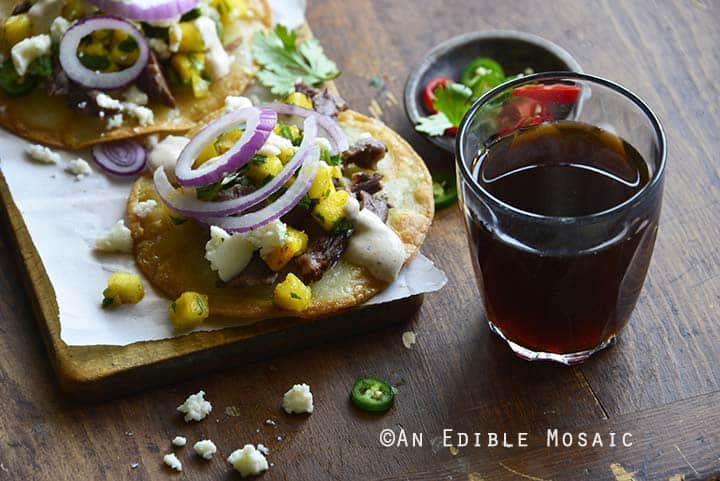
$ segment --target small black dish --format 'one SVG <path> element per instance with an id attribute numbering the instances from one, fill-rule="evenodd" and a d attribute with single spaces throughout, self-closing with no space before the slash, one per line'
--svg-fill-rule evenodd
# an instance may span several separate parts
<path id="1" fill-rule="evenodd" d="M 414 126 L 418 123 L 420 117 L 431 115 L 426 110 L 422 99 L 423 91 L 429 80 L 437 76 L 442 76 L 457 80 L 461 77 L 462 71 L 469 62 L 478 57 L 489 57 L 497 61 L 509 76 L 524 72 L 529 66 L 536 73 L 550 71 L 571 71 L 582 72 L 580 65 L 566 50 L 548 40 L 531 34 L 515 31 L 493 30 L 494 31 L 470 32 L 447 40 L 429 51 L 413 69 L 407 79 L 404 92 L 404 103 L 407 116 Z M 454 154 L 455 136 L 424 136 L 431 142 Z"/>

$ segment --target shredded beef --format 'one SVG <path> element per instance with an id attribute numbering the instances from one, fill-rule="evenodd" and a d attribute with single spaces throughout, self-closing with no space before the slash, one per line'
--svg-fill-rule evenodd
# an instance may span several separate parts
<path id="1" fill-rule="evenodd" d="M 347 102 L 342 98 L 329 92 L 327 88 L 320 89 L 307 85 L 302 82 L 295 83 L 295 90 L 308 96 L 312 101 L 314 110 L 321 114 L 331 117 L 337 117 L 338 113 L 348 109 Z"/>
<path id="2" fill-rule="evenodd" d="M 264 285 L 271 285 L 277 280 L 278 274 L 272 271 L 262 259 L 255 253 L 247 266 L 242 272 L 225 284 L 226 286 L 235 287 L 250 287 Z"/>
<path id="3" fill-rule="evenodd" d="M 177 105 L 175 99 L 170 90 L 160 65 L 154 53 L 150 52 L 147 65 L 138 78 L 137 83 L 138 87 L 147 94 L 149 99 L 153 102 L 159 103 L 173 108 Z"/>
<path id="4" fill-rule="evenodd" d="M 356 194 L 362 191 L 364 191 L 370 194 L 374 194 L 382 190 L 382 185 L 380 182 L 383 177 L 382 174 L 374 173 L 371 175 L 365 172 L 357 172 L 352 175 L 351 182 L 351 192 Z"/>
<path id="5" fill-rule="evenodd" d="M 14 6 L 12 13 L 11 11 L 11 16 L 22 14 L 28 12 L 32 6 L 32 2 L 30 1 L 24 1 Z"/>
<path id="6" fill-rule="evenodd" d="M 387 220 L 389 207 L 387 201 L 384 197 L 372 195 L 365 191 L 360 191 L 357 195 L 361 208 L 369 210 L 375 214 L 384 222 Z"/>
<path id="7" fill-rule="evenodd" d="M 214 198 L 215 201 L 222 201 L 235 199 L 241 196 L 249 194 L 256 190 L 256 187 L 252 185 L 239 184 L 235 184 L 229 188 L 221 190 Z"/>
<path id="8" fill-rule="evenodd" d="M 326 233 L 314 239 L 310 244 L 305 252 L 296 259 L 296 263 L 300 270 L 301 276 L 304 282 L 311 282 L 319 280 L 325 271 L 331 267 L 337 262 L 347 246 L 348 241 L 352 233 L 351 229 L 336 233 Z"/>
<path id="9" fill-rule="evenodd" d="M 70 80 L 67 95 L 67 101 L 70 108 L 91 115 L 99 114 L 100 112 L 104 112 L 104 115 L 110 115 L 118 113 L 118 109 L 101 108 L 97 102 L 97 97 L 104 92 L 100 90 L 94 89 L 85 89 Z"/>
<path id="10" fill-rule="evenodd" d="M 359 167 L 367 169 L 375 169 L 378 161 L 384 157 L 387 151 L 385 144 L 378 140 L 370 137 L 361 139 L 352 145 L 342 154 L 342 158 L 345 163 L 353 163 Z"/>
<path id="11" fill-rule="evenodd" d="M 71 82 L 62 68 L 58 64 L 54 66 L 52 76 L 47 80 L 46 87 L 48 95 L 53 96 L 67 96 L 70 90 L 70 84 Z"/>

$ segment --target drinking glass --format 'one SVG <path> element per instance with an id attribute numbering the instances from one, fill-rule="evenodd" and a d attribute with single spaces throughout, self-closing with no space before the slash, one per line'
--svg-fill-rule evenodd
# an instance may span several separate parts
<path id="1" fill-rule="evenodd" d="M 627 323 L 643 285 L 655 242 L 661 205 L 666 157 L 665 135 L 657 117 L 639 97 L 618 84 L 595 76 L 571 72 L 551 72 L 526 76 L 504 83 L 484 95 L 473 104 L 460 125 L 456 145 L 456 156 L 460 202 L 464 215 L 475 272 L 490 329 L 503 339 L 518 356 L 530 360 L 551 360 L 569 365 L 583 362 L 594 353 L 614 343 L 617 335 Z M 616 135 L 635 148 L 647 165 L 650 180 L 629 198 L 603 211 L 574 217 L 543 215 L 516 207 L 488 191 L 477 179 L 481 172 L 483 155 L 493 142 L 515 130 L 541 123 L 568 120 L 598 127 Z M 508 118 L 508 109 L 503 109 L 519 86 L 555 84 L 578 86 L 580 93 L 574 102 L 550 96 L 544 100 L 544 108 L 523 117 Z M 549 191 L 547 196 L 564 194 Z"/>

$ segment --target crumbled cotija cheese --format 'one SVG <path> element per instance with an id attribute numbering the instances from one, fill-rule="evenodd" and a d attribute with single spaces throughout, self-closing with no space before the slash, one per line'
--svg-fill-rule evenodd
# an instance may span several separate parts
<path id="1" fill-rule="evenodd" d="M 202 458 L 208 460 L 212 458 L 217 451 L 216 445 L 210 440 L 202 440 L 195 443 L 193 447 L 194 451 Z"/>
<path id="2" fill-rule="evenodd" d="M 96 96 L 96 102 L 99 107 L 104 109 L 113 110 L 121 110 L 122 106 L 121 102 L 104 93 L 101 93 Z"/>
<path id="3" fill-rule="evenodd" d="M 185 437 L 181 436 L 177 436 L 172 440 L 172 444 L 175 446 L 181 447 L 186 445 L 187 444 L 187 440 Z"/>
<path id="4" fill-rule="evenodd" d="M 106 124 L 106 130 L 112 130 L 121 126 L 122 126 L 123 122 L 123 115 L 120 113 L 113 115 L 108 118 Z"/>
<path id="5" fill-rule="evenodd" d="M 268 469 L 268 463 L 264 455 L 251 444 L 247 444 L 241 449 L 239 449 L 231 453 L 227 460 L 231 464 L 233 465 L 234 469 L 240 473 L 241 477 L 256 475 Z"/>
<path id="6" fill-rule="evenodd" d="M 407 331 L 402 334 L 402 342 L 405 348 L 409 349 L 413 348 L 412 347 L 416 342 L 416 334 L 412 331 Z"/>
<path id="7" fill-rule="evenodd" d="M 124 220 L 121 219 L 96 240 L 95 244 L 95 248 L 101 251 L 108 252 L 132 253 L 133 241 L 131 232 L 125 225 Z"/>
<path id="8" fill-rule="evenodd" d="M 252 103 L 247 97 L 241 96 L 226 96 L 225 101 L 225 111 L 229 112 L 243 108 L 252 107 Z"/>
<path id="9" fill-rule="evenodd" d="M 312 413 L 314 408 L 313 403 L 313 396 L 308 385 L 303 383 L 304 384 L 296 384 L 284 394 L 282 406 L 287 413 Z"/>
<path id="10" fill-rule="evenodd" d="M 257 446 L 257 450 L 261 452 L 263 455 L 267 456 L 269 453 L 270 452 L 268 448 L 262 444 L 258 444 Z"/>
<path id="11" fill-rule="evenodd" d="M 149 199 L 149 200 L 137 202 L 133 208 L 133 213 L 139 217 L 143 218 L 150 214 L 157 206 L 157 201 L 153 200 L 154 199 Z"/>
<path id="12" fill-rule="evenodd" d="M 182 464 L 174 453 L 168 453 L 163 458 L 163 462 L 169 467 L 179 472 L 182 471 Z"/>
<path id="13" fill-rule="evenodd" d="M 26 152 L 32 160 L 42 163 L 51 164 L 55 164 L 60 161 L 61 157 L 58 153 L 45 146 L 35 144 L 30 146 L 29 146 Z"/>
<path id="14" fill-rule="evenodd" d="M 42 56 L 50 54 L 51 48 L 51 38 L 48 34 L 43 34 L 23 39 L 11 48 L 11 56 L 17 75 L 21 77 L 25 75 L 30 64 L 36 59 Z"/>
<path id="15" fill-rule="evenodd" d="M 76 180 L 81 180 L 82 178 L 91 174 L 92 170 L 89 164 L 85 160 L 78 158 L 68 162 L 68 165 L 65 170 L 76 177 Z"/>
<path id="16" fill-rule="evenodd" d="M 177 407 L 177 410 L 185 414 L 184 418 L 187 423 L 191 420 L 200 421 L 203 419 L 212 411 L 212 404 L 204 399 L 205 392 L 201 390 L 197 393 L 189 396 L 184 403 Z"/>
<path id="17" fill-rule="evenodd" d="M 127 102 L 130 102 L 139 105 L 146 105 L 149 101 L 147 94 L 134 85 L 133 85 L 124 92 L 122 94 L 123 99 Z"/>

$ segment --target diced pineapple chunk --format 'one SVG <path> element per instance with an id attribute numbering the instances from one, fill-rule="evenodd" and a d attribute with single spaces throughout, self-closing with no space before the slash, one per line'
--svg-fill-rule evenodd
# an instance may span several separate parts
<path id="1" fill-rule="evenodd" d="M 110 57 L 115 64 L 125 67 L 133 65 L 136 61 L 139 55 L 139 50 L 136 40 L 126 32 L 118 30 L 114 30 L 112 33 L 112 41 L 110 51 Z"/>
<path id="2" fill-rule="evenodd" d="M 267 157 L 259 156 L 255 156 L 251 161 L 248 169 L 247 174 L 256 184 L 262 184 L 266 182 L 266 180 L 275 176 L 283 170 L 283 165 L 278 156 L 271 156 Z"/>
<path id="3" fill-rule="evenodd" d="M 190 59 L 188 55 L 184 53 L 177 53 L 172 56 L 171 60 L 171 64 L 178 75 L 182 83 L 189 84 L 192 80 L 193 75 L 199 73 L 194 64 Z"/>
<path id="4" fill-rule="evenodd" d="M 274 271 L 280 271 L 292 258 L 301 254 L 306 250 L 308 241 L 308 236 L 303 232 L 288 226 L 287 229 L 287 241 L 281 246 L 270 252 L 264 259 L 269 268 Z"/>
<path id="5" fill-rule="evenodd" d="M 200 74 L 196 72 L 193 75 L 191 79 L 191 85 L 194 97 L 197 98 L 202 98 L 206 97 L 209 93 L 210 82 L 204 79 Z"/>
<path id="6" fill-rule="evenodd" d="M 181 22 L 178 24 L 179 30 L 171 27 L 168 31 L 169 37 L 169 42 L 171 45 L 178 44 L 178 51 L 187 53 L 192 52 L 204 52 L 206 48 L 201 34 L 199 30 L 193 22 Z M 180 38 L 178 40 L 178 34 Z"/>
<path id="7" fill-rule="evenodd" d="M 296 105 L 307 109 L 312 110 L 313 106 L 312 100 L 306 95 L 302 93 L 298 92 L 292 92 L 285 98 L 284 103 Z"/>
<path id="8" fill-rule="evenodd" d="M 88 4 L 86 4 L 85 0 L 65 0 L 62 12 L 62 16 L 69 20 L 75 20 L 85 16 L 87 12 Z"/>
<path id="9" fill-rule="evenodd" d="M 106 288 L 103 292 L 104 299 L 102 303 L 103 307 L 108 307 L 123 304 L 134 304 L 139 302 L 144 296 L 144 289 L 140 275 L 121 272 L 115 272 L 110 277 Z"/>
<path id="10" fill-rule="evenodd" d="M 291 141 L 295 145 L 299 145 L 302 140 L 302 135 L 298 126 L 291 124 L 286 124 L 278 122 L 273 130 L 274 133 L 287 139 Z"/>
<path id="11" fill-rule="evenodd" d="M 193 164 L 193 168 L 197 168 L 206 162 L 210 159 L 216 157 L 218 154 L 216 147 L 214 143 L 208 143 L 203 149 L 195 160 Z"/>
<path id="12" fill-rule="evenodd" d="M 308 196 L 313 199 L 320 200 L 328 198 L 335 190 L 332 178 L 332 167 L 322 163 L 320 163 L 314 180 L 308 192 Z"/>
<path id="13" fill-rule="evenodd" d="M 292 158 L 294 156 L 298 149 L 295 147 L 289 147 L 282 150 L 279 156 L 280 159 L 283 164 L 287 164 Z"/>
<path id="14" fill-rule="evenodd" d="M 186 291 L 178 299 L 171 304 L 168 310 L 170 319 L 173 326 L 176 330 L 181 331 L 188 330 L 198 326 L 209 317 L 208 296 L 191 291 Z"/>
<path id="15" fill-rule="evenodd" d="M 222 18 L 223 22 L 227 22 L 238 18 L 245 15 L 247 12 L 247 0 L 212 0 L 211 5 L 217 9 Z"/>
<path id="16" fill-rule="evenodd" d="M 215 142 L 215 147 L 219 155 L 226 152 L 232 148 L 236 144 L 243 134 L 243 129 L 234 129 L 220 135 Z"/>
<path id="17" fill-rule="evenodd" d="M 342 170 L 342 168 L 338 165 L 333 165 L 335 166 L 330 166 L 331 170 L 331 177 L 335 179 L 341 179 L 343 175 Z"/>
<path id="18" fill-rule="evenodd" d="M 107 57 L 109 54 L 107 49 L 103 43 L 99 41 L 94 41 L 87 44 L 80 46 L 80 50 L 83 54 L 90 55 Z"/>
<path id="19" fill-rule="evenodd" d="M 314 208 L 311 215 L 317 220 L 326 231 L 330 231 L 344 216 L 344 207 L 350 195 L 346 190 L 338 190 L 332 192 L 328 197 L 320 201 Z"/>
<path id="20" fill-rule="evenodd" d="M 274 292 L 274 301 L 277 306 L 283 309 L 299 312 L 308 308 L 310 304 L 312 293 L 311 288 L 307 286 L 296 276 L 292 273 L 288 273 L 284 281 L 276 285 Z"/>
<path id="21" fill-rule="evenodd" d="M 5 19 L 3 23 L 3 40 L 4 48 L 9 50 L 16 44 L 22 40 L 31 36 L 32 32 L 32 23 L 30 17 L 26 14 L 20 14 L 11 16 Z"/>

